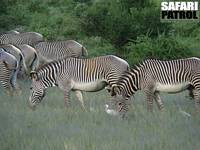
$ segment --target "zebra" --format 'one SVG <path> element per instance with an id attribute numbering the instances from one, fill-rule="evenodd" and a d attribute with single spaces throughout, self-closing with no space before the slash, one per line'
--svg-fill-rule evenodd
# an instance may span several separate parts
<path id="1" fill-rule="evenodd" d="M 26 32 L 17 34 L 9 33 L 0 35 L 0 44 L 11 44 L 17 46 L 17 45 L 26 44 L 33 46 L 40 42 L 44 41 L 43 37 L 40 33 L 34 32 Z"/>
<path id="2" fill-rule="evenodd" d="M 116 82 L 121 74 L 125 71 L 129 69 L 129 64 L 124 60 L 116 56 L 112 55 L 106 55 L 108 56 L 103 56 L 85 59 L 75 58 L 66 58 L 51 62 L 43 66 L 39 69 L 35 71 L 30 74 L 32 80 L 31 89 L 31 93 L 29 99 L 29 105 L 33 110 L 37 104 L 41 102 L 41 101 L 45 95 L 45 90 L 49 87 L 58 86 L 64 93 L 64 98 L 65 106 L 69 106 L 70 102 L 69 98 L 70 94 L 70 91 L 75 91 L 76 96 L 80 103 L 82 108 L 86 111 L 81 91 L 95 92 L 101 90 L 107 86 L 113 86 Z"/>
<path id="3" fill-rule="evenodd" d="M 0 48 L 0 81 L 5 89 L 6 89 L 8 94 L 11 95 L 13 94 L 13 90 L 18 90 L 17 86 L 16 85 L 16 81 L 14 76 L 15 76 L 17 68 L 18 68 L 18 62 L 16 58 L 14 56 Z"/>
<path id="4" fill-rule="evenodd" d="M 128 110 L 130 105 L 130 98 L 136 91 L 141 90 L 143 91 L 146 97 L 147 106 L 147 110 L 151 112 L 152 110 L 153 98 L 155 100 L 159 109 L 163 110 L 164 107 L 159 95 L 159 92 L 175 93 L 180 92 L 187 89 L 191 90 L 195 100 L 196 107 L 200 110 L 200 59 L 195 57 L 190 58 L 165 61 L 152 59 L 148 59 L 144 61 L 138 65 L 135 65 L 135 67 L 129 71 L 127 71 L 121 76 L 116 85 L 112 87 L 111 92 L 111 96 L 113 96 L 112 101 L 111 99 L 111 104 L 106 104 L 107 112 L 115 111 L 115 115 L 117 113 L 123 117 Z"/>
<path id="5" fill-rule="evenodd" d="M 24 56 L 20 50 L 20 49 L 13 45 L 9 44 L 2 44 L 4 45 L 0 45 L 1 48 L 5 50 L 3 51 L 5 51 L 13 55 L 14 56 L 15 56 L 19 63 L 19 68 L 17 69 L 17 73 L 19 71 L 21 67 L 25 67 L 24 68 L 27 73 L 27 69 Z"/>
<path id="6" fill-rule="evenodd" d="M 87 49 L 79 43 L 73 40 L 68 40 L 66 41 L 59 41 L 45 42 L 41 42 L 36 45 L 35 44 L 35 48 L 38 53 L 40 59 L 40 63 L 45 63 L 56 60 L 67 57 L 75 57 L 80 58 L 83 56 L 87 56 L 88 54 Z"/>

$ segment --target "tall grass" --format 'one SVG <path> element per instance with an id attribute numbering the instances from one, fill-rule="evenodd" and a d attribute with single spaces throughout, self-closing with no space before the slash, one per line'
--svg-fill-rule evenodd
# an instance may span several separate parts
<path id="1" fill-rule="evenodd" d="M 121 120 L 116 117 L 108 116 L 104 111 L 103 105 L 109 100 L 109 95 L 104 91 L 92 93 L 84 93 L 84 98 L 88 109 L 92 107 L 94 111 L 88 112 L 83 112 L 80 107 L 79 103 L 75 99 L 74 94 L 71 95 L 71 108 L 67 109 L 64 107 L 63 94 L 58 88 L 52 88 L 47 90 L 47 94 L 45 98 L 35 111 L 31 111 L 27 106 L 27 101 L 29 94 L 29 81 L 25 82 L 21 82 L 20 84 L 23 88 L 23 95 L 9 98 L 1 87 L 0 96 L 0 149 L 3 150 L 13 149 L 18 150 L 53 150 L 57 149 L 62 150 L 120 150 L 122 149 L 127 150 L 131 149 L 142 150 L 146 149 L 159 150 L 179 149 L 183 150 L 194 149 L 199 149 L 200 145 L 199 141 L 200 137 L 200 119 L 199 114 L 196 114 L 193 100 L 186 98 L 187 93 L 183 93 L 175 95 L 162 95 L 166 110 L 162 113 L 157 110 L 156 106 L 154 106 L 154 112 L 149 114 L 146 110 L 144 97 L 140 92 L 135 95 L 134 106 L 130 111 L 126 120 Z M 188 118 L 180 113 L 179 108 L 191 114 L 192 116 Z"/>

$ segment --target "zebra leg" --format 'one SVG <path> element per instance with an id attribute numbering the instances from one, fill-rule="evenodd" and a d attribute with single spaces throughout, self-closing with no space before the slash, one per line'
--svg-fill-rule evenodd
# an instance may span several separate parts
<path id="1" fill-rule="evenodd" d="M 194 97 L 193 90 L 189 90 L 189 97 L 193 99 L 194 99 Z"/>
<path id="2" fill-rule="evenodd" d="M 197 75 L 193 77 L 193 79 L 192 84 L 194 88 L 193 91 L 194 98 L 195 102 L 195 106 L 196 106 L 198 112 L 200 112 L 200 81 L 199 83 L 200 79 L 200 78 L 198 74 Z"/>
<path id="3" fill-rule="evenodd" d="M 150 90 L 146 90 L 144 91 L 145 93 L 147 105 L 147 110 L 150 112 L 152 112 L 153 107 L 153 103 L 154 93 Z"/>
<path id="4" fill-rule="evenodd" d="M 158 92 L 155 92 L 154 94 L 156 103 L 158 108 L 158 109 L 162 111 L 164 108 L 164 106 L 161 100 L 160 96 Z"/>
<path id="5" fill-rule="evenodd" d="M 0 62 L 0 81 L 5 89 L 6 89 L 6 93 L 10 96 L 13 96 L 13 89 L 10 82 L 11 71 L 7 68 L 6 67 L 3 63 Z"/>
<path id="6" fill-rule="evenodd" d="M 87 111 L 85 107 L 83 99 L 82 92 L 78 90 L 76 90 L 75 93 L 76 96 L 81 105 L 81 108 L 85 111 Z"/>
<path id="7" fill-rule="evenodd" d="M 12 70 L 10 78 L 10 82 L 13 89 L 16 90 L 16 94 L 19 95 L 21 94 L 21 90 L 19 86 L 16 82 L 17 78 L 17 75 L 19 71 L 19 67 L 17 70 Z"/>
<path id="8" fill-rule="evenodd" d="M 69 107 L 70 105 L 70 90 L 65 90 L 64 93 L 64 101 L 65 107 Z"/>
<path id="9" fill-rule="evenodd" d="M 195 101 L 195 105 L 197 109 L 198 112 L 200 112 L 200 90 L 194 89 L 193 92 Z"/>
<path id="10" fill-rule="evenodd" d="M 194 99 L 194 90 L 193 92 L 194 88 L 188 88 L 190 98 Z"/>
<path id="11" fill-rule="evenodd" d="M 190 95 L 186 96 L 186 98 L 194 99 L 194 95 L 193 92 L 194 88 L 191 84 L 187 89 L 188 90 L 188 94 Z"/>
<path id="12" fill-rule="evenodd" d="M 58 79 L 59 83 L 58 81 L 58 87 L 64 91 L 64 103 L 66 107 L 69 107 L 70 105 L 70 92 L 73 86 L 71 81 L 69 80 L 62 80 L 65 79 L 63 76 L 60 76 L 60 79 Z"/>

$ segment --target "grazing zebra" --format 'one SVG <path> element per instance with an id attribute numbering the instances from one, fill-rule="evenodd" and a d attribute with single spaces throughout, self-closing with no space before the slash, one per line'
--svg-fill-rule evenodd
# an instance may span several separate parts
<path id="1" fill-rule="evenodd" d="M 0 49 L 0 81 L 5 89 L 6 89 L 9 95 L 12 95 L 12 90 L 18 90 L 17 86 L 16 85 L 16 79 L 15 77 L 16 71 L 18 67 L 18 62 L 16 58 L 12 55 L 7 52 L 5 52 L 1 47 Z"/>
<path id="2" fill-rule="evenodd" d="M 0 44 L 11 44 L 17 46 L 17 45 L 26 44 L 33 46 L 42 41 L 44 41 L 43 38 L 43 37 L 40 33 L 34 32 L 26 32 L 17 34 L 9 33 L 0 35 Z"/>
<path id="3" fill-rule="evenodd" d="M 38 53 L 40 59 L 40 63 L 44 63 L 49 62 L 60 59 L 68 57 L 75 57 L 80 58 L 83 56 L 87 56 L 88 54 L 86 48 L 77 42 L 73 40 L 69 40 L 65 41 L 61 41 L 45 42 L 41 42 L 36 45 L 35 44 L 35 48 Z"/>
<path id="4" fill-rule="evenodd" d="M 70 91 L 75 91 L 77 97 L 80 102 L 83 109 L 85 109 L 81 91 L 95 92 L 101 90 L 108 85 L 112 87 L 116 82 L 119 78 L 119 77 L 124 71 L 128 70 L 129 66 L 127 62 L 120 58 L 115 56 L 110 55 L 106 56 L 97 57 L 89 59 L 67 58 L 62 59 L 58 61 L 51 62 L 45 65 L 41 68 L 35 72 L 31 73 L 32 82 L 31 89 L 31 93 L 29 99 L 29 103 L 32 109 L 41 101 L 45 94 L 45 89 L 49 87 L 58 86 L 64 93 L 65 106 L 68 106 L 70 102 L 69 101 L 69 97 Z"/>
<path id="5" fill-rule="evenodd" d="M 119 114 L 123 116 L 128 109 L 130 102 L 130 97 L 138 90 L 142 90 L 146 96 L 147 104 L 147 110 L 152 111 L 153 98 L 157 103 L 158 107 L 161 111 L 163 109 L 163 105 L 159 96 L 159 92 L 175 93 L 180 92 L 187 89 L 191 90 L 195 100 L 196 107 L 200 110 L 200 59 L 195 57 L 190 58 L 182 59 L 168 61 L 154 60 L 150 59 L 146 60 L 140 64 L 130 71 L 128 71 L 122 75 L 117 83 L 117 86 L 113 86 L 111 90 L 111 94 L 113 97 L 112 104 L 106 104 L 106 108 L 110 110 L 115 110 Z"/>

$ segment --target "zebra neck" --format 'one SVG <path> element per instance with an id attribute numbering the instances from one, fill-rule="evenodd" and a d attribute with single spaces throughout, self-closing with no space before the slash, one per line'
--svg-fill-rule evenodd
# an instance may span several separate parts
<path id="1" fill-rule="evenodd" d="M 45 89 L 49 87 L 53 87 L 58 85 L 54 82 L 49 81 L 47 82 L 44 80 L 42 80 L 43 85 Z"/>
<path id="2" fill-rule="evenodd" d="M 43 84 L 44 88 L 52 87 L 57 86 L 56 77 L 56 73 L 52 71 L 48 70 L 44 70 L 46 71 L 42 70 L 44 71 L 39 74 L 39 78 Z"/>
<path id="3" fill-rule="evenodd" d="M 123 75 L 120 83 L 120 90 L 123 95 L 127 97 L 129 97 L 135 93 L 136 91 L 140 89 L 140 74 L 138 70 L 132 70 Z"/>

